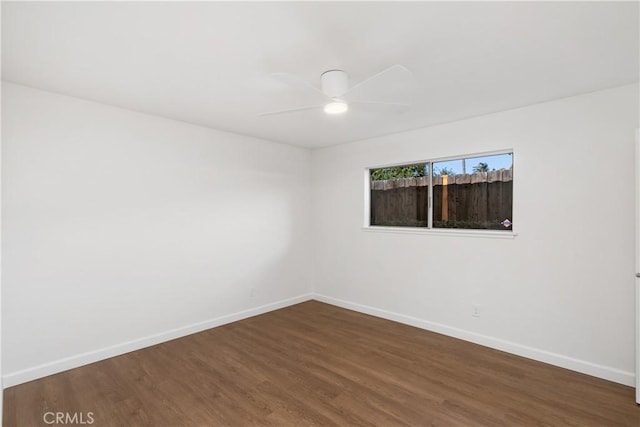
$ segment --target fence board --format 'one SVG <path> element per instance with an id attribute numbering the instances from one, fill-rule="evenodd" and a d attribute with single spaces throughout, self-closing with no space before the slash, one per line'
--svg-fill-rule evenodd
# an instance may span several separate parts
<path id="1" fill-rule="evenodd" d="M 512 170 L 496 171 L 433 177 L 433 215 L 434 227 L 439 228 L 455 227 L 460 228 L 505 229 L 501 222 L 506 219 L 512 220 Z M 426 226 L 428 218 L 428 176 L 418 178 L 405 178 L 382 181 L 371 182 L 371 224 L 393 226 Z"/>

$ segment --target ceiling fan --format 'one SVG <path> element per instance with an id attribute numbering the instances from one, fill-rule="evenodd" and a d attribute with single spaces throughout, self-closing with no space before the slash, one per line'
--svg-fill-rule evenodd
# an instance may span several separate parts
<path id="1" fill-rule="evenodd" d="M 401 65 L 394 65 L 350 87 L 348 83 L 348 74 L 342 70 L 330 70 L 322 73 L 320 80 L 320 88 L 293 74 L 281 72 L 271 74 L 271 77 L 294 88 L 316 93 L 323 98 L 323 103 L 315 105 L 298 107 L 275 111 L 260 113 L 260 116 L 276 115 L 309 110 L 323 110 L 327 114 L 339 114 L 344 113 L 351 109 L 368 112 L 404 112 L 411 106 L 405 103 L 357 99 L 353 95 L 357 92 L 360 97 L 373 87 L 399 83 L 404 83 L 412 79 L 412 73 L 405 67 Z"/>

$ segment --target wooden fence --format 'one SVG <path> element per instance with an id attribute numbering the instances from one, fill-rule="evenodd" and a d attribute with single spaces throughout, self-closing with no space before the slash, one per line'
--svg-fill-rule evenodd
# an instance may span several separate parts
<path id="1" fill-rule="evenodd" d="M 433 177 L 433 228 L 511 229 L 504 220 L 512 221 L 512 169 L 494 171 Z M 390 226 L 403 226 L 426 227 L 428 219 L 428 189 L 429 177 L 404 178 L 381 181 L 372 181 L 371 186 L 371 225 Z"/>

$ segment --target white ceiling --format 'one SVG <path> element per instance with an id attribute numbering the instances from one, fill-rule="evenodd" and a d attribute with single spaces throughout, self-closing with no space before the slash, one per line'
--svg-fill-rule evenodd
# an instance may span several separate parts
<path id="1" fill-rule="evenodd" d="M 322 147 L 422 127 L 638 81 L 638 3 L 575 2 L 441 2 L 269 3 L 187 2 L 2 3 L 2 71 L 4 80 L 196 124 L 305 147 Z M 413 108 L 402 114 L 350 112 L 340 116 L 327 116 L 321 111 L 309 111 L 279 116 L 258 117 L 259 112 L 318 103 L 318 99 L 267 77 L 271 72 L 292 72 L 317 85 L 322 71 L 339 68 L 349 72 L 352 84 L 394 64 L 403 64 L 415 74 L 411 89 L 399 89 L 394 99 L 413 102 Z"/>

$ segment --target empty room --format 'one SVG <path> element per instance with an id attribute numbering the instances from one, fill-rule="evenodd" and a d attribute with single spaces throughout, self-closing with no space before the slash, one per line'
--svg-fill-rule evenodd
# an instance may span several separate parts
<path id="1" fill-rule="evenodd" d="M 640 237 L 639 2 L 293 2 L 2 2 L 1 170 L 1 420 L 4 427 L 59 426 L 640 426 Z"/>

